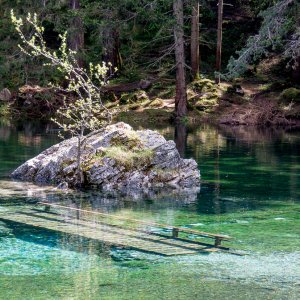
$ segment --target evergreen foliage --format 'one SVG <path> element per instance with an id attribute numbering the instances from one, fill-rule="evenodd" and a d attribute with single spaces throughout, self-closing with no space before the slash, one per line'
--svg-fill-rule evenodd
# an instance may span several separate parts
<path id="1" fill-rule="evenodd" d="M 39 85 L 44 86 L 49 80 L 59 83 L 64 79 L 59 72 L 54 72 L 48 68 L 39 68 L 44 59 L 33 57 L 27 57 L 17 48 L 18 40 L 10 20 L 10 10 L 14 9 L 18 16 L 24 16 L 28 13 L 37 13 L 45 29 L 44 38 L 47 45 L 50 49 L 57 50 L 60 43 L 58 33 L 68 31 L 70 37 L 77 29 L 72 25 L 72 21 L 76 16 L 83 22 L 84 46 L 79 53 L 83 61 L 97 63 L 101 61 L 110 62 L 119 69 L 117 76 L 124 82 L 131 82 L 146 78 L 167 77 L 175 78 L 173 27 L 174 29 L 174 19 L 172 9 L 172 0 L 153 0 L 149 1 L 139 0 L 80 0 L 80 9 L 76 10 L 69 9 L 69 0 L 26 0 L 22 1 L 14 0 L 0 0 L 1 9 L 0 14 L 0 89 L 6 87 L 13 90 L 24 84 Z M 287 61 L 288 66 L 296 66 L 299 53 L 299 29 L 297 32 L 297 13 L 299 16 L 299 3 L 295 0 L 228 0 L 224 6 L 222 66 L 222 72 L 226 73 L 226 77 L 231 78 L 243 73 L 250 66 L 273 51 L 283 54 Z M 213 76 L 215 63 L 216 43 L 217 8 L 218 0 L 199 0 L 200 6 L 200 39 L 201 73 Z M 189 53 L 192 5 L 194 1 L 184 1 L 184 28 L 186 48 L 186 54 Z M 186 60 L 188 76 L 190 74 L 191 58 L 187 55 Z M 25 28 L 24 34 L 30 36 L 30 28 Z M 238 50 L 238 57 L 229 59 Z M 224 69 L 228 63 L 228 72 Z"/>
<path id="2" fill-rule="evenodd" d="M 298 15 L 299 5 L 295 0 L 280 0 L 273 6 L 259 13 L 259 16 L 263 18 L 263 21 L 258 33 L 248 39 L 246 46 L 241 50 L 237 52 L 238 58 L 231 57 L 228 64 L 228 72 L 224 77 L 231 79 L 240 76 L 248 69 L 249 65 L 254 64 L 262 58 L 267 56 L 271 52 L 284 53 L 287 58 L 295 62 L 299 55 L 299 28 L 297 25 L 296 19 Z"/>

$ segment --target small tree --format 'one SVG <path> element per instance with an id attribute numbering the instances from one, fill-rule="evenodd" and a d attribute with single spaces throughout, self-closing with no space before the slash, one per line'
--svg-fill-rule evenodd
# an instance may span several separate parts
<path id="1" fill-rule="evenodd" d="M 11 14 L 11 19 L 21 39 L 22 43 L 19 47 L 24 53 L 32 57 L 43 57 L 48 61 L 47 65 L 57 68 L 64 76 L 68 83 L 66 89 L 59 86 L 52 87 L 65 91 L 65 92 L 76 95 L 76 100 L 69 103 L 65 100 L 64 106 L 58 109 L 56 118 L 52 119 L 57 125 L 61 127 L 64 133 L 70 134 L 78 139 L 77 158 L 77 184 L 83 184 L 83 176 L 81 168 L 81 157 L 85 144 L 86 138 L 85 134 L 88 132 L 98 130 L 110 123 L 112 118 L 112 112 L 107 109 L 101 100 L 101 86 L 105 85 L 108 79 L 106 76 L 110 66 L 104 63 L 95 65 L 90 62 L 88 70 L 80 67 L 76 59 L 76 52 L 67 48 L 67 32 L 59 36 L 61 40 L 61 44 L 57 52 L 48 49 L 43 37 L 44 29 L 39 23 L 36 14 L 32 15 L 29 13 L 24 21 L 22 18 L 17 18 L 12 9 Z M 30 38 L 26 37 L 24 30 L 25 23 L 29 24 L 32 28 L 32 32 Z"/>

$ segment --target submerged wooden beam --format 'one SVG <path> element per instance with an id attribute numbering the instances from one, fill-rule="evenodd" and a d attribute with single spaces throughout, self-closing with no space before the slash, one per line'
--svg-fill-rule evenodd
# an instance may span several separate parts
<path id="1" fill-rule="evenodd" d="M 39 203 L 45 205 L 48 209 L 26 208 L 21 210 L 17 207 L 9 212 L 0 213 L 0 220 L 5 220 L 21 224 L 24 224 L 57 232 L 84 237 L 124 248 L 137 250 L 139 251 L 167 256 L 179 255 L 196 254 L 200 252 L 209 252 L 224 251 L 228 252 L 229 248 L 220 247 L 219 238 L 215 239 L 218 240 L 217 246 L 191 240 L 179 238 L 179 228 L 173 226 L 172 236 L 168 236 L 160 234 L 150 233 L 142 228 L 134 229 L 112 224 L 103 221 L 83 219 L 78 216 L 74 217 L 67 216 L 65 213 L 61 214 L 53 210 L 49 211 L 49 207 L 64 208 L 78 212 L 80 211 L 97 214 L 102 216 L 115 218 L 125 220 L 132 220 L 124 217 L 116 217 L 106 214 L 62 206 L 57 204 L 43 203 Z M 161 227 L 155 223 L 133 220 L 139 224 Z"/>
<path id="2" fill-rule="evenodd" d="M 225 235 L 215 234 L 201 231 L 183 228 L 171 226 L 166 224 L 162 224 L 158 223 L 139 220 L 125 217 L 115 216 L 114 216 L 110 214 L 101 213 L 101 212 L 82 209 L 64 206 L 62 205 L 54 204 L 46 202 L 38 202 L 38 204 L 48 206 L 59 208 L 87 213 L 88 213 L 101 216 L 106 217 L 113 219 L 131 222 L 132 223 L 147 225 L 159 228 L 167 228 L 172 230 L 172 233 L 173 237 L 178 237 L 179 233 L 180 232 L 187 233 L 203 237 L 210 238 L 214 239 L 219 241 L 217 243 L 221 244 L 222 239 L 227 241 L 232 239 L 232 237 Z"/>

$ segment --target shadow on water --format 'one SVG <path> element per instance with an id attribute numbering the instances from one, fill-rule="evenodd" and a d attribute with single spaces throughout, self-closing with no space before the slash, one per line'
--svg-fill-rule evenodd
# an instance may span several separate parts
<path id="1" fill-rule="evenodd" d="M 102 257 L 110 257 L 110 253 L 112 249 L 112 246 L 99 241 L 92 240 L 81 236 L 63 233 L 56 231 L 48 230 L 22 223 L 15 222 L 7 220 L 0 219 L 0 223 L 7 228 L 7 232 L 9 232 L 9 237 L 13 237 L 17 239 L 21 240 L 25 242 L 32 243 L 45 246 L 52 248 L 58 248 L 70 251 L 82 252 L 81 253 L 98 255 Z"/>

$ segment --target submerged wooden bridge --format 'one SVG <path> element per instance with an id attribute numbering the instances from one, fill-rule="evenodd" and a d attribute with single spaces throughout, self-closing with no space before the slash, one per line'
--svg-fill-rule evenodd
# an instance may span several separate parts
<path id="1" fill-rule="evenodd" d="M 0 221 L 9 221 L 49 230 L 78 236 L 107 243 L 111 245 L 134 250 L 166 256 L 194 254 L 201 252 L 213 252 L 222 251 L 231 252 L 229 248 L 220 245 L 223 240 L 228 241 L 232 237 L 172 226 L 111 215 L 95 211 L 87 210 L 55 204 L 39 202 L 37 206 L 24 209 L 17 209 L 0 213 Z M 197 240 L 197 237 L 214 240 L 214 244 L 211 244 Z M 115 224 L 117 220 L 120 224 Z M 152 230 L 156 228 L 156 232 Z M 163 230 L 167 231 L 164 234 Z"/>

